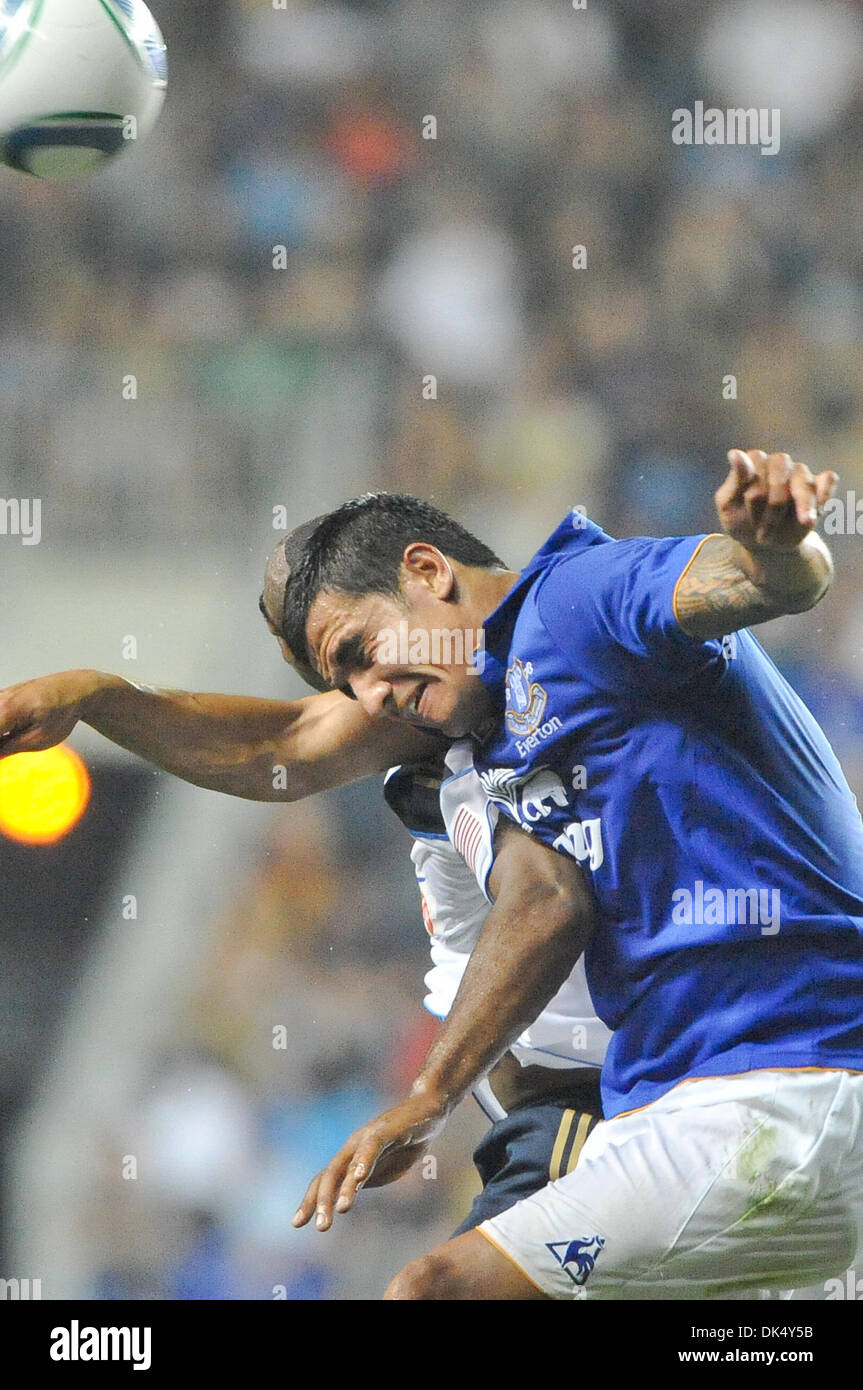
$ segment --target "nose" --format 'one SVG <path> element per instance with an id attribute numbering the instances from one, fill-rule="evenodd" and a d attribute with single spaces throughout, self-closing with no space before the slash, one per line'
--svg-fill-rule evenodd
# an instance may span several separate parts
<path id="1" fill-rule="evenodd" d="M 358 673 L 350 682 L 352 690 L 364 711 L 372 718 L 391 713 L 392 705 L 392 685 L 387 681 L 368 673 Z"/>

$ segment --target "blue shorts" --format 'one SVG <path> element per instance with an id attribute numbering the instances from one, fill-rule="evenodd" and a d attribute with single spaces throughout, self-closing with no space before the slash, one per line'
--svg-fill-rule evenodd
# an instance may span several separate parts
<path id="1" fill-rule="evenodd" d="M 568 1107 L 564 1100 L 551 1100 L 521 1106 L 493 1124 L 474 1151 L 473 1160 L 483 1184 L 483 1190 L 476 1198 L 469 1214 L 452 1235 L 460 1235 L 511 1207 L 514 1203 L 539 1191 L 549 1182 L 573 1171 L 587 1136 L 601 1119 L 601 1114 Z"/>

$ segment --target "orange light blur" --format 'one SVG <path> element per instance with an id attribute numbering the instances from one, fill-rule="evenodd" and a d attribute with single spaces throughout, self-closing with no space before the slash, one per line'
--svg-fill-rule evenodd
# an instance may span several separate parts
<path id="1" fill-rule="evenodd" d="M 0 761 L 0 833 L 23 844 L 40 845 L 53 843 L 61 839 L 78 823 L 89 801 L 91 786 L 88 770 L 79 755 L 65 744 L 44 751 L 16 754 Z"/>

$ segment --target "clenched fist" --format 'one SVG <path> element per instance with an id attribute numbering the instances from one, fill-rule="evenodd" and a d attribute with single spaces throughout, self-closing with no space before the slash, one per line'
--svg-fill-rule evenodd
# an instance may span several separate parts
<path id="1" fill-rule="evenodd" d="M 49 748 L 65 740 L 82 716 L 84 703 L 94 688 L 94 672 L 73 670 L 45 676 L 12 686 L 0 693 L 0 758 L 23 752 L 32 752 Z"/>
<path id="2" fill-rule="evenodd" d="M 794 461 L 785 452 L 767 455 L 764 451 L 732 449 L 728 454 L 730 473 L 714 495 L 718 516 L 723 530 L 747 549 L 795 550 L 815 526 L 818 513 L 833 492 L 838 476 L 829 470 L 814 476 L 806 464 Z"/>

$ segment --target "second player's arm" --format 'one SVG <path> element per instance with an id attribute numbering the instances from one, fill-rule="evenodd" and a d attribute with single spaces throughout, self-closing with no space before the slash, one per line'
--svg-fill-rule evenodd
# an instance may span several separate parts
<path id="1" fill-rule="evenodd" d="M 496 861 L 489 884 L 495 900 L 467 966 L 453 1006 L 425 1060 L 408 1098 L 353 1134 L 329 1165 L 313 1180 L 294 1219 L 296 1225 L 305 1225 L 316 1212 L 318 1229 L 327 1230 L 336 1211 L 347 1211 L 366 1180 L 392 1181 L 416 1159 L 462 1097 L 540 1013 L 572 971 L 592 932 L 595 909 L 591 888 L 578 864 L 506 822 L 500 823 L 496 839 Z"/>
<path id="2" fill-rule="evenodd" d="M 537 1017 L 567 978 L 587 945 L 594 923 L 595 906 L 590 884 L 582 869 L 568 856 L 553 850 L 502 818 L 496 834 L 496 856 L 488 884 L 495 900 L 467 966 L 449 1015 L 430 1049 L 411 1092 L 425 1097 L 447 1114 Z"/>
<path id="3" fill-rule="evenodd" d="M 292 701 L 158 689 L 135 684 L 117 676 L 95 671 L 66 671 L 20 684 L 0 693 L 0 756 L 49 747 L 65 739 L 80 719 L 120 746 L 195 785 L 253 800 L 290 801 L 373 774 L 395 763 L 427 755 L 433 737 L 394 721 L 368 718 L 359 706 L 336 691 Z"/>

